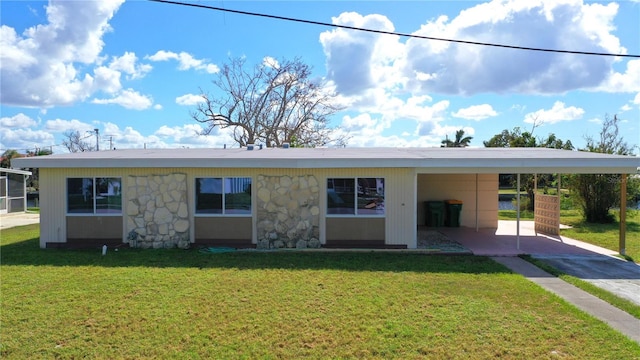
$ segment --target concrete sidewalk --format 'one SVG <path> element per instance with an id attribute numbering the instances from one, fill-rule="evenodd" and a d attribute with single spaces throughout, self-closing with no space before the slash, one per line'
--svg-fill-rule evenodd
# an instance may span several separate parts
<path id="1" fill-rule="evenodd" d="M 14 213 L 12 214 L 4 214 L 0 215 L 0 230 L 11 228 L 17 226 L 21 226 L 33 224 L 36 224 L 40 222 L 40 213 Z"/>
<path id="2" fill-rule="evenodd" d="M 505 266 L 514 272 L 518 273 L 547 290 L 557 295 L 587 313 L 610 325 L 612 327 L 636 342 L 640 343 L 640 320 L 600 299 L 540 269 L 534 265 L 518 257 L 512 256 L 508 257 L 492 257 L 493 260 Z"/>

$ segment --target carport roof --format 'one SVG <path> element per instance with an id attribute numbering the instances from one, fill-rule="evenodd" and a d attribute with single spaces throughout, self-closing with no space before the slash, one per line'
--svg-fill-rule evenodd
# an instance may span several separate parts
<path id="1" fill-rule="evenodd" d="M 15 169 L 7 168 L 2 168 L 0 171 L 1 172 L 9 173 L 14 174 L 19 174 L 29 176 L 33 174 L 29 171 Z"/>
<path id="2" fill-rule="evenodd" d="M 640 166 L 640 157 L 540 148 L 366 148 L 268 148 L 260 149 L 256 146 L 253 151 L 245 148 L 221 149 L 132 149 L 62 154 L 14 159 L 13 167 L 28 168 L 165 168 L 169 167 L 194 168 L 339 168 L 413 168 L 419 173 L 638 173 Z"/>

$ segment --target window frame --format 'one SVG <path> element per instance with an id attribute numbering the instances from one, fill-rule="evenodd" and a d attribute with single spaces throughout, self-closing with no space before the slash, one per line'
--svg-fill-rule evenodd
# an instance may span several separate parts
<path id="1" fill-rule="evenodd" d="M 254 208 L 253 189 L 254 179 L 250 176 L 200 176 L 194 178 L 194 217 L 252 217 Z M 202 179 L 216 179 L 221 181 L 221 205 L 220 212 L 201 212 L 198 208 L 198 189 L 197 182 Z M 227 195 L 231 194 L 226 192 L 227 182 L 228 179 L 249 179 L 249 207 L 248 212 L 240 213 L 227 212 L 229 211 L 233 211 L 233 209 L 227 209 Z"/>
<path id="2" fill-rule="evenodd" d="M 123 208 L 122 199 L 123 197 L 122 176 L 81 176 L 79 177 L 67 177 L 65 183 L 65 212 L 66 216 L 123 216 Z M 81 212 L 69 212 L 69 179 L 80 179 L 82 180 L 87 179 L 91 180 L 92 194 L 91 192 L 92 202 L 92 207 L 91 211 Z M 118 191 L 120 199 L 120 205 L 119 209 L 112 209 L 118 211 L 112 211 L 102 212 L 98 211 L 98 194 L 96 193 L 98 189 L 98 179 L 117 179 L 119 183 Z"/>
<path id="3" fill-rule="evenodd" d="M 326 194 L 326 217 L 337 218 L 385 218 L 387 214 L 385 205 L 386 201 L 386 177 L 374 177 L 358 176 L 356 177 L 327 177 L 325 183 L 327 187 L 325 192 Z M 330 213 L 329 203 L 328 199 L 329 193 L 329 181 L 334 179 L 347 180 L 353 180 L 354 184 L 353 193 L 354 191 L 353 213 L 347 214 L 334 214 Z M 382 180 L 383 185 L 382 194 L 382 203 L 383 205 L 382 214 L 373 214 L 359 213 L 358 201 L 359 197 L 358 191 L 359 183 L 359 179 L 371 179 Z"/>

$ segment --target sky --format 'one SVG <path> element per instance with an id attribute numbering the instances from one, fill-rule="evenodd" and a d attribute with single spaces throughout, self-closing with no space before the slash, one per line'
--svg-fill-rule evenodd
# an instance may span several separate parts
<path id="1" fill-rule="evenodd" d="M 604 117 L 616 115 L 620 118 L 620 133 L 629 145 L 640 146 L 640 58 L 537 52 L 430 40 L 364 32 L 148 1 L 0 1 L 0 151 L 14 149 L 23 152 L 49 148 L 55 153 L 69 152 L 62 144 L 65 131 L 79 131 L 86 141 L 98 142 L 101 151 L 113 148 L 169 148 L 236 147 L 228 130 L 215 129 L 209 136 L 200 135 L 204 127 L 191 118 L 202 92 L 222 96 L 212 82 L 231 58 L 244 57 L 249 64 L 298 58 L 313 67 L 313 77 L 335 91 L 344 110 L 332 116 L 330 125 L 348 137 L 347 147 L 413 147 L 438 146 L 445 137 L 452 139 L 459 128 L 472 137 L 471 146 L 478 147 L 501 131 L 518 127 L 542 139 L 552 133 L 582 149 L 588 137 L 598 139 Z M 190 1 L 197 4 L 406 34 L 518 46 L 632 55 L 640 55 L 640 0 L 612 2 L 570 0 L 462 1 Z"/>

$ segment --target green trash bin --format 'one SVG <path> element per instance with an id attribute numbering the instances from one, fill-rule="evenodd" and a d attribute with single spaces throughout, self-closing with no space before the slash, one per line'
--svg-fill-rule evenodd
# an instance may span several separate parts
<path id="1" fill-rule="evenodd" d="M 460 221 L 463 202 L 459 200 L 445 200 L 446 210 L 446 218 L 445 225 L 448 227 L 460 227 Z"/>
<path id="2" fill-rule="evenodd" d="M 426 201 L 425 203 L 426 225 L 429 227 L 440 227 L 444 226 L 444 203 L 441 201 Z"/>

